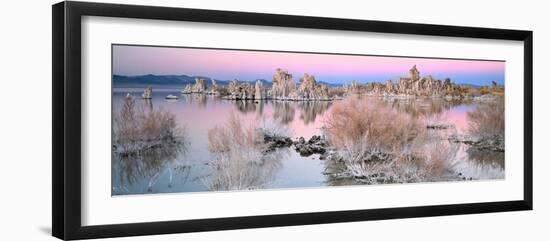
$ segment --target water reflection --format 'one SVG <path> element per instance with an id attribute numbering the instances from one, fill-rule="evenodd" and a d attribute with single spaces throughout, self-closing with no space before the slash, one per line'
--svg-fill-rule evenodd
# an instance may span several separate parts
<path id="1" fill-rule="evenodd" d="M 295 111 L 296 109 L 300 110 L 300 118 L 305 125 L 307 125 L 316 121 L 318 115 L 324 114 L 331 106 L 332 102 L 326 101 L 304 101 L 300 102 L 278 101 L 273 101 L 273 114 L 275 119 L 279 121 L 283 124 L 287 124 L 293 121 L 295 117 Z"/>
<path id="2" fill-rule="evenodd" d="M 397 98 L 386 98 L 381 100 L 385 101 L 383 102 L 390 104 L 393 108 L 411 115 L 414 117 L 429 117 L 437 114 L 441 114 L 452 109 L 454 107 L 461 105 L 470 104 L 467 102 L 455 100 L 449 101 L 441 99 L 427 98 L 418 99 L 408 98 L 401 99 Z"/>
<path id="3" fill-rule="evenodd" d="M 241 149 L 236 151 L 241 152 L 237 155 L 244 158 L 234 159 L 219 158 L 208 164 L 212 172 L 203 180 L 210 191 L 246 190 L 259 189 L 267 188 L 272 184 L 277 173 L 283 166 L 282 162 L 289 154 L 289 149 L 272 151 L 267 153 L 263 153 L 252 150 L 245 150 Z"/>
<path id="4" fill-rule="evenodd" d="M 301 110 L 300 115 L 300 119 L 303 120 L 304 124 L 314 123 L 315 122 L 318 115 L 322 115 L 324 113 L 328 110 L 332 103 L 333 102 L 327 101 L 309 101 L 305 102 L 297 102 L 298 109 L 300 109 Z"/>
<path id="5" fill-rule="evenodd" d="M 261 117 L 263 116 L 264 108 L 264 101 L 256 101 L 255 104 L 256 110 L 255 112 L 257 117 Z"/>
<path id="6" fill-rule="evenodd" d="M 273 108 L 273 118 L 283 124 L 287 124 L 293 121 L 294 120 L 295 112 L 295 104 L 294 102 L 284 101 L 274 101 L 272 102 Z"/>
<path id="7" fill-rule="evenodd" d="M 324 183 L 328 186 L 333 186 L 354 185 L 359 184 L 354 177 L 347 175 L 343 175 L 343 173 L 346 173 L 347 167 L 343 164 L 345 163 L 335 160 L 328 159 L 323 161 L 324 166 L 325 168 L 323 173 L 325 177 Z"/>
<path id="8" fill-rule="evenodd" d="M 112 153 L 112 191 L 113 195 L 124 193 L 133 192 L 126 189 L 131 186 L 138 183 L 146 185 L 146 192 L 152 192 L 153 187 L 164 172 L 168 172 L 168 179 L 167 188 L 171 188 L 174 175 L 180 175 L 187 173 L 185 176 L 189 176 L 190 171 L 190 166 L 183 163 L 183 158 L 187 150 L 188 145 L 184 130 L 176 127 L 178 133 L 170 138 L 161 138 L 150 143 L 145 138 L 138 144 L 145 146 L 134 152 L 117 152 L 114 145 Z M 154 133 L 156 129 L 164 119 L 156 119 L 163 114 L 159 112 L 144 117 L 147 124 L 148 129 L 137 129 L 137 135 L 147 135 L 143 133 L 149 131 Z M 153 101 L 150 99 L 142 99 L 141 105 L 135 106 L 136 110 L 141 113 L 153 113 Z M 134 120 L 126 125 L 138 125 L 140 119 L 133 118 L 125 121 Z M 187 182 L 187 178 L 184 178 L 182 186 Z M 140 188 L 141 192 L 145 192 L 144 188 Z M 131 142 L 126 144 L 131 145 Z"/>
<path id="9" fill-rule="evenodd" d="M 283 125 L 289 129 L 291 138 L 303 137 L 307 139 L 314 135 L 319 135 L 327 115 L 336 102 L 324 101 L 301 102 L 297 101 L 235 101 L 225 100 L 217 96 L 194 94 L 180 95 L 176 92 L 153 92 L 153 99 L 142 101 L 145 110 L 161 109 L 169 111 L 174 114 L 178 126 L 187 128 L 191 145 L 183 147 L 168 143 L 161 148 L 145 151 L 138 156 L 122 157 L 113 154 L 112 163 L 112 195 L 143 193 L 156 193 L 235 190 L 287 187 L 336 186 L 360 184 L 354 177 L 340 175 L 345 167 L 342 163 L 320 160 L 318 156 L 302 157 L 291 147 L 268 153 L 251 152 L 249 160 L 257 161 L 226 162 L 214 158 L 208 148 L 208 129 L 214 126 L 222 126 L 230 112 L 236 112 L 247 124 L 266 119 Z M 452 134 L 463 134 L 464 127 L 468 125 L 467 112 L 476 107 L 475 103 L 463 103 L 425 98 L 420 100 L 412 99 L 385 99 L 384 102 L 397 110 L 408 113 L 415 117 L 432 121 L 436 123 L 451 123 L 451 128 L 428 130 L 441 134 L 441 139 Z M 485 166 L 490 164 L 504 166 L 504 152 L 479 151 L 464 145 L 460 151 L 467 161 Z M 113 110 L 116 111 L 127 92 L 113 93 Z M 167 102 L 164 98 L 167 94 L 175 94 L 180 96 L 179 101 Z M 139 88 L 134 96 L 139 96 L 143 90 Z"/>
<path id="10" fill-rule="evenodd" d="M 151 100 L 152 99 L 143 99 L 143 105 L 146 109 L 148 111 L 153 111 L 153 104 Z"/>
<path id="11" fill-rule="evenodd" d="M 484 165 L 495 165 L 504 168 L 505 163 L 504 161 L 505 157 L 505 153 L 503 152 L 494 151 L 488 150 L 481 150 L 477 148 L 473 147 L 469 147 L 466 152 L 467 152 L 468 156 L 471 160 Z"/>
<path id="12" fill-rule="evenodd" d="M 238 111 L 242 113 L 248 113 L 255 112 L 257 111 L 257 107 L 259 107 L 254 101 L 248 100 L 235 100 L 237 101 L 233 101 Z M 261 102 L 260 100 L 259 102 Z"/>
<path id="13" fill-rule="evenodd" d="M 194 104 L 199 107 L 201 108 L 205 108 L 207 105 L 207 99 L 208 97 L 204 94 L 182 94 L 181 97 L 183 102 Z"/>
<path id="14" fill-rule="evenodd" d="M 177 158 L 183 156 L 186 150 L 186 144 L 175 142 L 166 142 L 160 147 L 152 148 L 135 155 L 125 156 L 121 156 L 113 154 L 112 159 L 113 171 L 117 173 L 113 177 L 118 179 L 113 181 L 113 183 L 118 183 L 118 187 L 113 187 L 113 193 L 124 192 L 125 186 L 130 186 L 142 180 L 147 180 L 147 191 L 149 192 L 153 191 L 152 188 L 156 183 L 160 175 L 166 170 L 169 174 L 169 182 L 166 187 L 170 188 L 172 185 L 173 175 L 181 175 L 182 173 L 191 172 L 190 167 Z M 184 179 L 184 183 L 188 180 Z"/>
<path id="15" fill-rule="evenodd" d="M 299 116 L 303 124 L 307 124 L 314 123 L 318 115 L 324 114 L 331 106 L 332 102 L 328 101 L 284 101 L 272 100 L 274 101 L 258 100 L 254 101 L 250 100 L 240 100 L 236 101 L 232 101 L 239 112 L 245 114 L 254 112 L 259 117 L 264 116 L 264 110 L 266 105 L 271 105 L 273 112 L 273 117 L 282 124 L 288 124 L 294 121 L 296 109 L 300 111 Z"/>

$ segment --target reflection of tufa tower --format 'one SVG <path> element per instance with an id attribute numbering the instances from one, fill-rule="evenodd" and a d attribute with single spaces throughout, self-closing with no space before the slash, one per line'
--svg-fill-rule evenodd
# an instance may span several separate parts
<path id="1" fill-rule="evenodd" d="M 416 65 L 414 65 L 409 71 L 411 80 L 414 82 L 418 81 L 420 78 L 420 74 L 416 67 Z"/>

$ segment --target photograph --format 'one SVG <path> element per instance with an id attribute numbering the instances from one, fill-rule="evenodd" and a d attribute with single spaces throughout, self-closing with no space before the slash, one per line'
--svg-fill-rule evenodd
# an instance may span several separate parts
<path id="1" fill-rule="evenodd" d="M 326 188 L 339 186 L 494 180 L 505 179 L 505 60 L 435 58 L 415 56 L 395 56 L 204 48 L 194 47 L 112 44 L 112 120 L 111 195 L 204 192 L 299 188 Z"/>
<path id="2" fill-rule="evenodd" d="M 263 241 L 311 240 L 326 241 L 353 239 L 427 241 L 549 240 L 550 198 L 548 145 L 550 134 L 549 82 L 550 26 L 548 8 L 544 2 L 506 1 L 345 1 L 286 0 L 266 1 L 230 0 L 166 1 L 150 0 L 29 0 L 4 2 L 2 10 L 2 119 L 2 194 L 0 240 L 49 241 L 56 240 Z"/>

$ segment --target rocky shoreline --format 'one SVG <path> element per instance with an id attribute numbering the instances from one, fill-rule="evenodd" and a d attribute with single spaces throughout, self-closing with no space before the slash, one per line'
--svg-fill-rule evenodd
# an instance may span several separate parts
<path id="1" fill-rule="evenodd" d="M 444 80 L 438 80 L 429 75 L 421 77 L 417 67 L 413 66 L 409 71 L 409 77 L 399 77 L 395 83 L 390 80 L 383 82 L 371 82 L 360 85 L 355 79 L 348 85 L 330 87 L 325 83 L 317 81 L 314 75 L 306 73 L 297 82 L 287 70 L 277 68 L 271 80 L 271 86 L 266 86 L 270 83 L 263 80 L 256 80 L 256 82 L 233 80 L 226 86 L 220 85 L 212 78 L 209 87 L 204 78 L 196 78 L 194 84 L 188 84 L 181 90 L 181 94 L 202 94 L 219 96 L 223 99 L 232 100 L 269 100 L 292 101 L 328 101 L 339 100 L 351 95 L 368 96 L 397 99 L 434 98 L 439 98 L 446 101 L 463 101 L 486 102 L 493 101 L 503 95 L 504 89 L 493 82 L 492 87 L 486 86 L 474 88 L 457 85 L 448 78 Z M 152 87 L 147 87 L 142 95 L 143 99 L 150 99 L 152 95 Z"/>
<path id="2" fill-rule="evenodd" d="M 298 140 L 293 143 L 295 147 L 295 150 L 302 156 L 309 156 L 315 154 L 324 154 L 327 152 L 328 144 L 326 140 L 320 136 L 314 135 L 307 141 L 302 137 L 298 138 Z"/>
<path id="3" fill-rule="evenodd" d="M 306 141 L 305 137 L 300 137 L 294 141 L 290 137 L 272 136 L 264 134 L 264 142 L 268 147 L 267 151 L 273 151 L 279 148 L 289 147 L 293 147 L 294 150 L 302 156 L 310 156 L 314 154 L 325 154 L 328 148 L 328 144 L 325 139 L 317 135 L 313 135 L 310 139 Z"/>
<path id="4" fill-rule="evenodd" d="M 480 150 L 484 150 L 500 152 L 505 152 L 505 144 L 504 137 L 500 135 L 484 136 L 480 137 L 476 137 L 464 135 L 454 135 L 449 137 L 449 141 L 456 143 L 462 143 L 468 145 L 473 148 Z"/>
<path id="5" fill-rule="evenodd" d="M 319 159 L 330 161 L 332 168 L 328 168 L 322 173 L 333 180 L 344 180 L 358 184 L 384 184 L 393 183 L 416 182 L 414 177 L 395 176 L 385 170 L 376 171 L 376 167 L 372 172 L 362 173 L 355 173 L 349 170 L 342 154 L 338 151 L 330 147 L 327 141 L 324 137 L 317 135 L 313 135 L 308 141 L 305 137 L 300 137 L 293 140 L 289 137 L 285 137 L 264 135 L 264 143 L 268 145 L 268 151 L 273 151 L 279 148 L 291 148 L 301 156 L 307 157 L 316 154 L 320 154 Z M 470 146 L 469 150 L 473 150 L 485 152 L 504 152 L 504 138 L 500 136 L 480 137 L 474 137 L 466 135 L 452 135 L 447 140 L 454 143 L 461 143 Z M 391 169 L 395 164 L 392 155 L 378 150 L 372 150 L 365 154 L 365 161 L 364 165 L 384 166 Z M 424 177 L 421 181 L 451 181 L 472 180 L 473 178 L 461 172 L 457 171 L 432 179 Z M 426 129 L 443 130 L 448 128 L 452 125 L 444 124 L 438 125 L 427 125 Z"/>

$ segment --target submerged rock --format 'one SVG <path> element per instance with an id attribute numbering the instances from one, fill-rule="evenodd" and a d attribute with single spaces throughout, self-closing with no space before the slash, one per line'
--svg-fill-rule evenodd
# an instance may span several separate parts
<path id="1" fill-rule="evenodd" d="M 290 147 L 293 143 L 291 139 L 289 137 L 275 136 L 269 135 L 264 133 L 264 143 L 268 145 L 268 150 L 270 151 L 274 150 L 278 148 L 286 147 Z"/>
<path id="2" fill-rule="evenodd" d="M 425 128 L 430 129 L 439 130 L 443 130 L 447 129 L 452 128 L 455 126 L 451 124 L 429 124 L 425 126 L 427 127 Z"/>
<path id="3" fill-rule="evenodd" d="M 322 154 L 326 153 L 328 144 L 326 143 L 325 139 L 320 136 L 314 135 L 306 142 L 304 138 L 302 137 L 299 138 L 298 141 L 294 142 L 295 150 L 300 153 L 301 156 L 309 156 L 313 154 Z"/>

